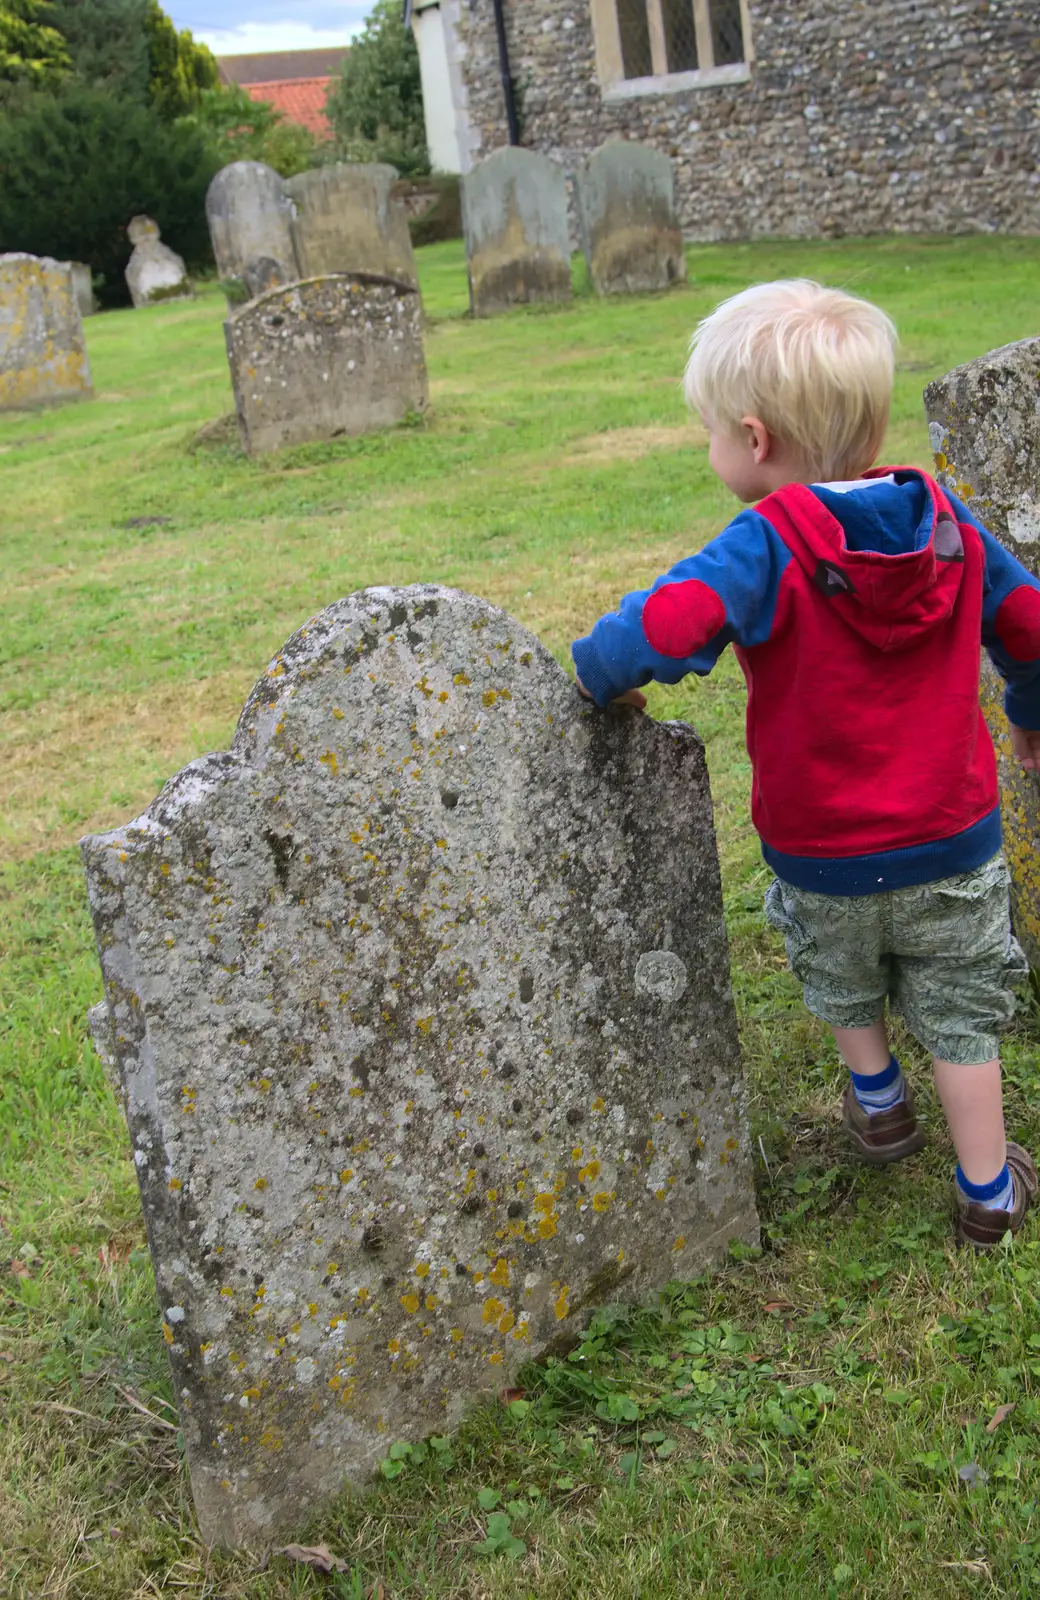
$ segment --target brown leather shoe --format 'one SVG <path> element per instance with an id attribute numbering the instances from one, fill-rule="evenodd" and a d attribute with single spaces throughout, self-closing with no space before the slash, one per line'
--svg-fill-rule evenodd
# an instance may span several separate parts
<path id="1" fill-rule="evenodd" d="M 869 1112 L 858 1103 L 851 1082 L 847 1085 L 842 1110 L 842 1127 L 862 1160 L 871 1165 L 881 1166 L 903 1159 L 920 1151 L 926 1143 L 925 1131 L 918 1125 L 913 1097 L 908 1085 L 903 1100 L 890 1109 L 875 1113 Z"/>
<path id="2" fill-rule="evenodd" d="M 1008 1142 L 1006 1160 L 1013 1177 L 1015 1191 L 1014 1204 L 1011 1210 L 991 1209 L 966 1197 L 954 1182 L 956 1242 L 971 1245 L 978 1251 L 992 1250 L 1008 1233 L 1015 1234 L 1022 1228 L 1026 1213 L 1037 1197 L 1038 1177 L 1033 1159 L 1027 1151 L 1015 1143 Z"/>

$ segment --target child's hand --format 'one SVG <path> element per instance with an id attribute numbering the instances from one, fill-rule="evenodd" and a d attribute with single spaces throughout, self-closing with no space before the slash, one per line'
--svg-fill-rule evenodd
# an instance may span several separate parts
<path id="1" fill-rule="evenodd" d="M 1011 725 L 1011 740 L 1013 753 L 1025 770 L 1035 772 L 1040 771 L 1040 730 L 1029 730 Z"/>
<path id="2" fill-rule="evenodd" d="M 636 689 L 632 689 L 617 697 L 611 703 L 615 705 L 621 705 L 630 706 L 640 711 L 645 710 L 647 703 L 646 696 Z M 580 678 L 576 678 L 576 686 L 582 697 L 591 701 L 593 698 L 582 683 Z M 1040 733 L 1037 737 L 1038 760 L 1040 760 Z"/>

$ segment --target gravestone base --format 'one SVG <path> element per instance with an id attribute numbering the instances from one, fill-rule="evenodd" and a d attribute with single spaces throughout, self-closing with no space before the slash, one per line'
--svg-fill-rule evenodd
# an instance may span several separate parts
<path id="1" fill-rule="evenodd" d="M 709 788 L 702 744 L 688 727 L 587 705 L 547 651 L 511 617 L 471 596 L 420 586 L 362 591 L 314 617 L 280 651 L 246 703 L 231 749 L 187 766 L 137 821 L 82 844 L 109 1017 L 93 1024 L 118 1062 L 200 1527 L 206 1541 L 257 1546 L 302 1527 L 324 1495 L 366 1480 L 393 1442 L 452 1428 L 475 1401 L 510 1383 L 524 1362 L 576 1337 L 590 1308 L 692 1275 L 758 1230 Z"/>

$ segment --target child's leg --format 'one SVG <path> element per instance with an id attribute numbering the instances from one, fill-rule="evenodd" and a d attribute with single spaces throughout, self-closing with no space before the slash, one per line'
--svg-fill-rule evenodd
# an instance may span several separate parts
<path id="1" fill-rule="evenodd" d="M 885 1020 L 881 1018 L 868 1027 L 842 1028 L 832 1028 L 839 1055 L 852 1074 L 873 1076 L 885 1072 L 889 1067 L 891 1055 Z"/>
<path id="2" fill-rule="evenodd" d="M 955 1064 L 935 1056 L 933 1063 L 935 1083 L 963 1175 L 973 1186 L 990 1185 L 1005 1167 L 1007 1150 L 1003 1112 L 1001 1072 L 999 1058 L 976 1065 Z"/>

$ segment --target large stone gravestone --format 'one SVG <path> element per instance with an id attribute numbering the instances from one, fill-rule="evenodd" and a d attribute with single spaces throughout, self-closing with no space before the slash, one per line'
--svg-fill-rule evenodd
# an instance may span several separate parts
<path id="1" fill-rule="evenodd" d="M 670 159 L 662 151 L 631 141 L 615 140 L 599 148 L 582 167 L 578 179 L 578 200 L 586 259 L 592 284 L 598 294 L 649 292 L 663 289 L 686 278 L 686 259 L 675 204 L 674 176 Z"/>
<path id="2" fill-rule="evenodd" d="M 383 275 L 415 285 L 418 278 L 405 208 L 392 192 L 397 180 L 396 169 L 384 163 L 360 164 L 339 163 L 291 177 L 284 186 L 296 209 L 292 230 L 299 276 L 303 278 L 327 274 L 359 271 Z"/>
<path id="3" fill-rule="evenodd" d="M 690 728 L 587 705 L 543 646 L 506 614 L 466 594 L 419 586 L 363 591 L 317 615 L 285 645 L 247 700 L 231 749 L 187 766 L 137 821 L 83 843 L 90 898 L 118 1061 L 200 1525 L 207 1541 L 257 1544 L 304 1521 L 320 1497 L 369 1474 L 393 1442 L 451 1428 L 475 1399 L 510 1383 L 521 1363 L 577 1335 L 590 1306 L 692 1273 L 758 1232 L 704 748 Z"/>
<path id="4" fill-rule="evenodd" d="M 242 161 L 226 165 L 212 180 L 206 196 L 206 215 L 220 278 L 245 284 L 248 292 L 261 283 L 264 288 L 298 279 L 291 229 L 293 206 L 279 174 L 262 162 Z"/>
<path id="5" fill-rule="evenodd" d="M 521 148 L 501 148 L 477 164 L 462 180 L 463 214 L 472 314 L 485 316 L 525 302 L 566 300 L 572 292 L 566 180 L 563 170 L 547 157 Z"/>
<path id="6" fill-rule="evenodd" d="M 183 258 L 161 242 L 160 229 L 153 219 L 146 216 L 135 216 L 128 225 L 128 235 L 134 248 L 125 271 L 125 276 L 134 307 L 138 307 L 167 300 L 193 297 L 193 291 Z"/>
<path id="7" fill-rule="evenodd" d="M 23 253 L 0 254 L 0 410 L 17 409 L 91 397 L 92 389 L 81 318 L 70 264 Z"/>
<path id="8" fill-rule="evenodd" d="M 997 349 L 954 370 L 927 386 L 924 395 L 938 477 L 1031 572 L 1040 577 L 1040 337 Z M 1012 755 L 1008 725 L 1003 709 L 1003 684 L 987 658 L 983 657 L 982 702 L 998 751 L 1005 846 L 1012 878 L 1012 901 L 1016 932 L 1034 970 L 1040 972 L 1040 782 L 1034 774 L 1024 772 Z"/>
<path id="9" fill-rule="evenodd" d="M 373 274 L 323 276 L 274 289 L 238 309 L 225 323 L 225 334 L 243 446 L 250 455 L 268 452 L 295 443 L 354 435 L 393 425 L 427 404 L 427 381 L 422 342 L 420 298 L 417 289 Z"/>

